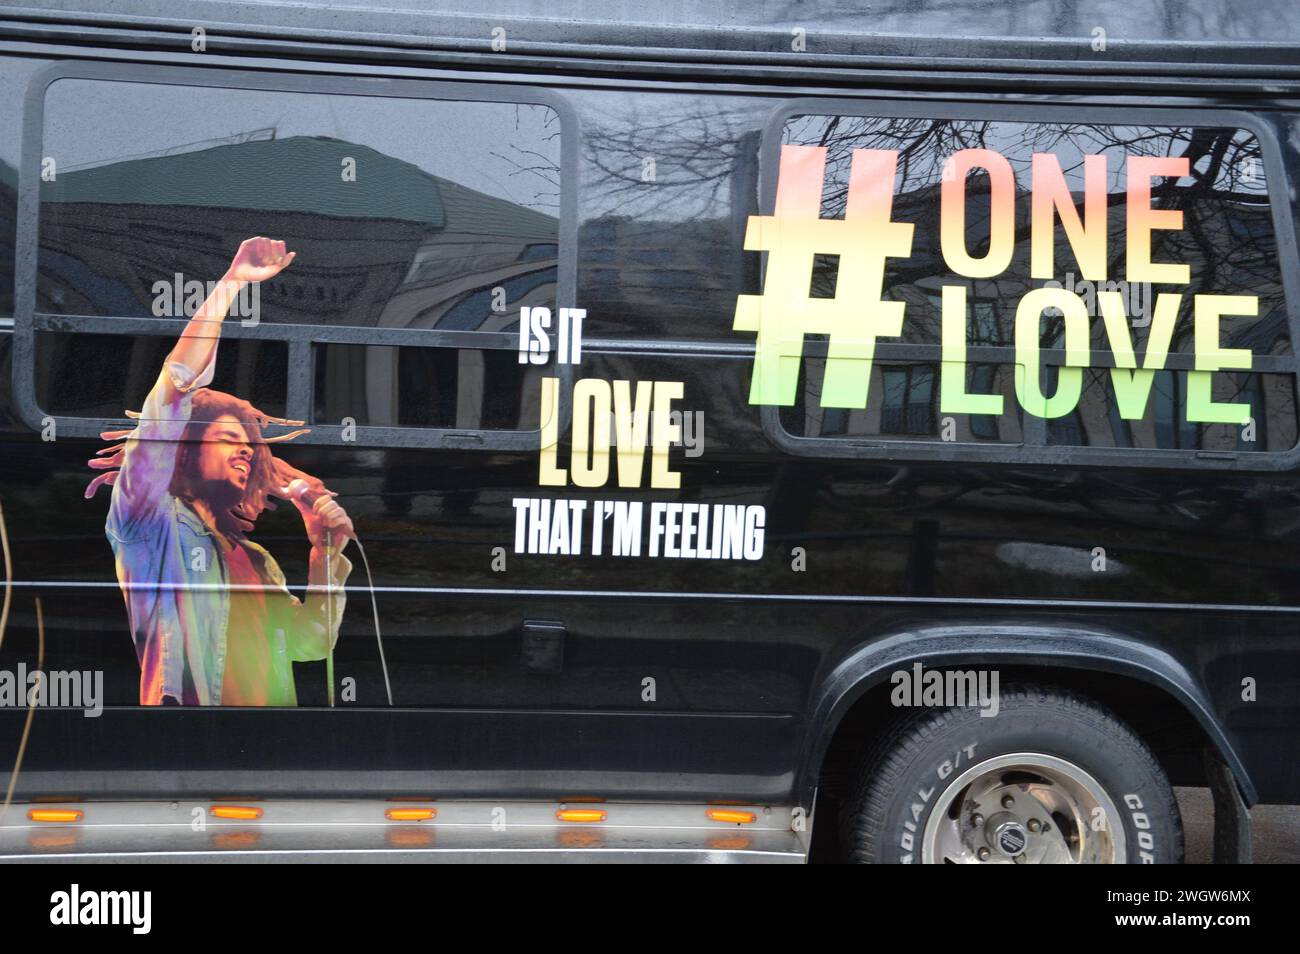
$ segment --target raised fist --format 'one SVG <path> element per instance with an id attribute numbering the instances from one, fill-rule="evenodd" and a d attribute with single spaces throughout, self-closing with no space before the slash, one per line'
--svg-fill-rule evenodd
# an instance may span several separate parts
<path id="1" fill-rule="evenodd" d="M 227 277 L 234 280 L 249 282 L 258 282 L 267 280 L 275 276 L 292 262 L 296 253 L 286 251 L 284 242 L 258 236 L 247 239 L 242 242 L 227 272 Z"/>

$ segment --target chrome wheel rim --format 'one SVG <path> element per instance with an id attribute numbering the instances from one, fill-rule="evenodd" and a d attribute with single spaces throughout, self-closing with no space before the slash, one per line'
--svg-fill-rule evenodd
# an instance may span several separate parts
<path id="1" fill-rule="evenodd" d="M 1127 857 L 1122 819 L 1108 793 L 1089 773 L 1067 760 L 1041 753 L 1013 753 L 982 761 L 949 781 L 933 807 L 922 837 L 922 864 L 1095 864 L 1124 863 Z"/>

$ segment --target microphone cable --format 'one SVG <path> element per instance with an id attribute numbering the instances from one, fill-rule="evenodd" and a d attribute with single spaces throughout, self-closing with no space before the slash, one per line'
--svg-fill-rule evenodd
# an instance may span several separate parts
<path id="1" fill-rule="evenodd" d="M 354 530 L 350 537 L 356 544 L 361 557 L 367 580 L 367 587 L 371 605 L 376 638 L 388 703 L 390 707 L 394 706 L 390 678 L 384 651 L 372 573 L 364 547 Z M 327 680 L 327 697 L 330 708 L 334 707 L 334 669 L 333 642 L 331 638 L 326 658 Z M 291 481 L 285 489 L 290 496 L 302 499 L 308 484 L 300 478 Z M 327 594 L 333 589 L 332 571 L 328 564 L 330 545 L 328 529 L 326 534 L 327 586 Z M 330 628 L 330 636 L 333 636 L 332 601 L 327 595 L 327 624 Z"/>
<path id="2" fill-rule="evenodd" d="M 370 566 L 363 546 L 359 538 L 355 534 L 352 538 L 356 544 L 362 559 L 363 565 L 367 578 L 367 585 L 372 608 L 374 627 L 389 707 L 393 707 L 393 697 L 380 630 L 380 625 L 374 586 Z"/>

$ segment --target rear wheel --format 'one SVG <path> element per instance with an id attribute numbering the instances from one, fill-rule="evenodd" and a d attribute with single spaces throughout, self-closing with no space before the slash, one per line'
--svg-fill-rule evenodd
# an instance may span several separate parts
<path id="1" fill-rule="evenodd" d="M 975 708 L 929 709 L 898 719 L 860 763 L 855 786 L 844 806 L 840 839 L 848 860 L 861 863 L 1008 864 L 1168 863 L 1182 861 L 1183 845 L 1181 822 L 1171 786 L 1154 755 L 1134 732 L 1105 707 L 1071 691 L 1039 686 L 1022 686 L 1001 692 L 997 715 L 983 718 Z"/>

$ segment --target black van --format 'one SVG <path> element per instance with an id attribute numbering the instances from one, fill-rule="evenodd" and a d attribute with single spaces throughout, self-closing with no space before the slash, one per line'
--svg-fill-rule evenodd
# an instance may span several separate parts
<path id="1" fill-rule="evenodd" d="M 0 644 L 0 859 L 446 858 L 1013 863 L 1168 863 L 1184 857 L 1175 785 L 1213 789 L 1217 861 L 1251 859 L 1250 805 L 1300 802 L 1300 447 L 1295 340 L 1300 320 L 1300 7 L 1284 0 L 892 2 L 862 15 L 833 4 L 614 3 L 581 20 L 525 0 L 436 15 L 415 4 L 48 0 L 0 11 L 0 483 L 6 582 Z"/>

